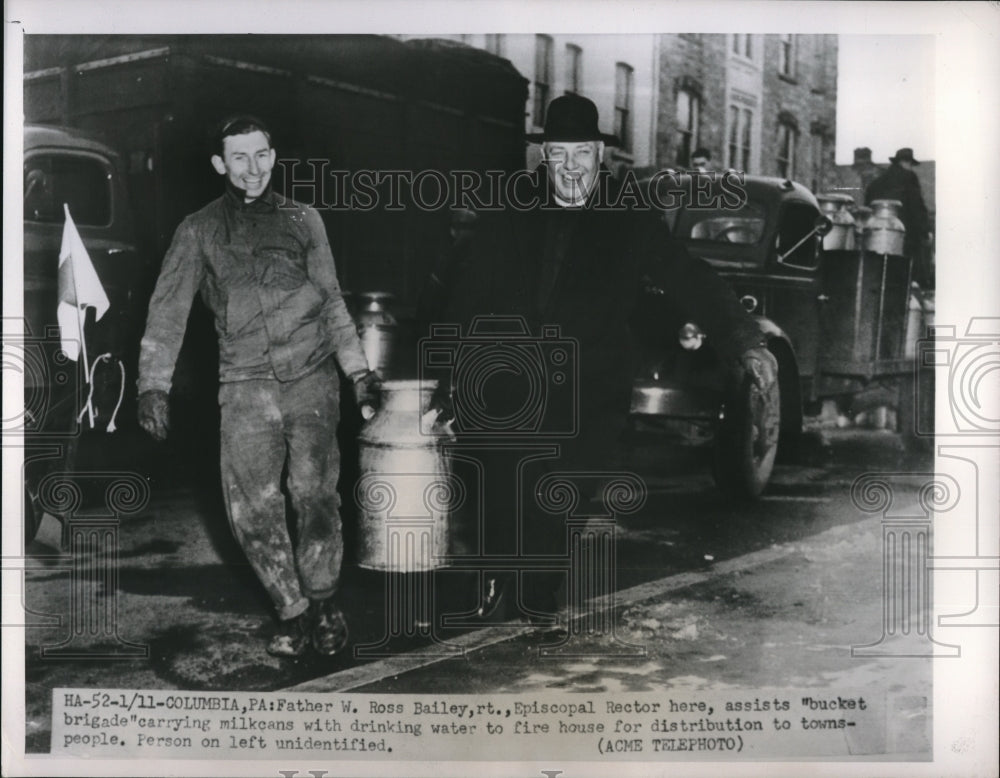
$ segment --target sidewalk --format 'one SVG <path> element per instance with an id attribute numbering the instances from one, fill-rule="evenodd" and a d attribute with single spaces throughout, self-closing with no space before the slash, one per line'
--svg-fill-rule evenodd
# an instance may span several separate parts
<path id="1" fill-rule="evenodd" d="M 537 692 L 551 690 L 587 692 L 618 692 L 816 687 L 832 689 L 885 688 L 931 698 L 931 661 L 909 657 L 861 658 L 851 656 L 851 646 L 875 643 L 883 634 L 881 523 L 874 519 L 834 528 L 800 542 L 782 544 L 716 564 L 704 572 L 683 573 L 618 592 L 613 598 L 613 630 L 605 634 L 586 634 L 586 629 L 572 630 L 569 644 L 555 649 L 555 656 L 542 655 L 558 635 L 518 625 L 493 627 L 466 635 L 454 643 L 465 652 L 456 658 L 442 658 L 440 647 L 431 647 L 290 687 L 297 691 L 341 691 L 431 693 Z"/>
<path id="2" fill-rule="evenodd" d="M 26 727 L 28 752 L 47 752 L 53 687 L 215 690 L 337 689 L 443 693 L 544 690 L 608 692 L 676 688 L 843 687 L 876 683 L 929 695 L 931 672 L 928 660 L 852 659 L 850 645 L 876 642 L 882 633 L 882 542 L 878 520 L 863 520 L 847 498 L 856 469 L 855 443 L 845 438 L 838 465 L 810 468 L 799 466 L 777 473 L 772 488 L 756 505 L 738 510 L 724 506 L 706 474 L 648 478 L 649 501 L 641 513 L 623 518 L 618 527 L 618 585 L 608 626 L 592 631 L 575 629 L 572 655 L 539 657 L 539 649 L 556 641 L 556 635 L 514 624 L 447 633 L 445 653 L 420 635 L 393 638 L 387 649 L 398 655 L 373 661 L 355 659 L 350 650 L 334 657 L 272 658 L 263 649 L 273 624 L 269 601 L 233 540 L 221 508 L 185 489 L 153 488 L 154 501 L 138 515 L 123 519 L 118 532 L 114 588 L 101 591 L 117 633 L 79 635 L 75 644 L 85 651 L 106 651 L 120 640 L 148 648 L 147 658 L 70 660 L 42 656 L 42 649 L 64 642 L 71 633 L 71 557 L 39 556 L 39 545 L 28 558 L 33 569 L 25 573 Z M 385 577 L 348 566 L 341 586 L 354 647 L 380 642 L 386 631 Z M 864 441 L 863 458 L 883 457 L 885 470 L 898 454 L 890 438 L 875 437 Z"/>

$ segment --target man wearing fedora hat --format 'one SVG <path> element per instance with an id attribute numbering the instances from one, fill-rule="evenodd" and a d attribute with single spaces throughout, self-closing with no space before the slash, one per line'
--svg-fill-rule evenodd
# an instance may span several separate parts
<path id="1" fill-rule="evenodd" d="M 928 212 L 923 198 L 919 180 L 913 168 L 921 163 L 914 158 L 913 148 L 904 147 L 899 149 L 889 160 L 891 164 L 887 170 L 870 183 L 865 193 L 866 205 L 877 199 L 899 200 L 902 205 L 900 217 L 905 227 L 904 254 L 913 260 L 916 280 L 923 286 L 930 282 L 929 269 L 926 265 L 925 247 L 930 238 L 930 228 Z"/>
<path id="2" fill-rule="evenodd" d="M 620 145 L 616 137 L 599 131 L 597 106 L 585 97 L 565 94 L 549 104 L 543 132 L 526 136 L 528 141 L 542 144 L 541 173 L 500 210 L 482 211 L 463 274 L 456 278 L 444 321 L 461 323 L 466 334 L 474 317 L 491 315 L 519 319 L 535 338 L 556 324 L 560 336 L 577 344 L 575 379 L 544 386 L 548 408 L 563 408 L 575 403 L 578 422 L 572 436 L 560 436 L 543 421 L 530 442 L 558 445 L 558 456 L 522 463 L 521 484 L 537 483 L 530 470 L 594 474 L 614 468 L 613 452 L 627 420 L 634 369 L 630 323 L 646 282 L 662 290 L 664 303 L 709 333 L 714 348 L 737 376 L 748 372 L 764 391 L 776 381 L 776 362 L 763 344 L 761 332 L 729 287 L 707 264 L 690 256 L 682 244 L 672 240 L 666 223 L 655 210 L 616 206 L 616 183 L 602 164 L 606 145 Z M 564 522 L 540 509 L 530 497 L 520 500 L 523 515 L 521 528 L 509 509 L 485 506 L 483 533 L 488 553 L 566 554 Z M 437 403 L 449 414 L 448 392 L 460 404 L 462 391 L 482 390 L 468 400 L 490 406 L 485 411 L 493 419 L 511 418 L 523 398 L 517 393 L 516 378 L 499 367 L 491 375 L 488 388 L 455 386 L 438 394 Z M 524 573 L 518 602 L 523 612 L 555 614 L 560 574 Z M 495 577 L 488 577 L 480 612 L 488 614 L 503 589 Z M 484 462 L 483 472 L 490 472 L 491 462 Z M 679 326 L 662 321 L 663 329 Z"/>

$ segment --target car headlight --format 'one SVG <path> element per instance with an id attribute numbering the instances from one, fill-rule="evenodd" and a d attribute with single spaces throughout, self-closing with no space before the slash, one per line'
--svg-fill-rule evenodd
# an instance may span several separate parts
<path id="1" fill-rule="evenodd" d="M 678 339 L 679 343 L 683 349 L 693 351 L 699 349 L 706 337 L 705 333 L 695 323 L 689 322 L 681 327 L 678 332 Z"/>

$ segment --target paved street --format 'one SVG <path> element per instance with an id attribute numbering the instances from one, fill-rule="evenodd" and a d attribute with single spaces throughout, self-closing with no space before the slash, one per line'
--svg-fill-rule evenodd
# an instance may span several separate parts
<path id="1" fill-rule="evenodd" d="M 32 571 L 25 573 L 30 626 L 26 631 L 27 751 L 47 751 L 51 689 L 59 686 L 209 690 L 355 690 L 376 692 L 605 691 L 782 686 L 864 686 L 873 682 L 930 693 L 930 663 L 920 660 L 852 659 L 849 646 L 877 641 L 882 631 L 882 567 L 879 516 L 863 513 L 850 501 L 850 484 L 865 471 L 927 472 L 930 463 L 904 449 L 898 436 L 881 430 L 812 430 L 808 452 L 794 464 L 780 465 L 764 498 L 750 507 L 734 508 L 717 493 L 704 466 L 687 452 L 667 452 L 645 441 L 632 447 L 624 464 L 642 476 L 650 493 L 643 509 L 617 522 L 616 593 L 603 601 L 608 610 L 566 611 L 598 620 L 583 629 L 574 621 L 567 636 L 516 621 L 475 629 L 437 630 L 438 643 L 407 627 L 389 629 L 385 615 L 386 575 L 347 566 L 342 598 L 352 630 L 352 649 L 334 658 L 274 659 L 263 651 L 272 623 L 267 599 L 231 537 L 209 473 L 171 449 L 149 453 L 155 465 L 150 505 L 120 525 L 117 580 L 103 592 L 117 610 L 117 638 L 108 630 L 79 630 L 71 646 L 92 655 L 77 659 L 41 655 L 42 648 L 63 643 L 73 631 L 70 562 L 44 543 L 59 543 L 51 520 L 29 549 Z M 442 569 L 435 578 L 437 609 L 454 614 L 474 606 L 468 573 Z M 96 659 L 92 652 L 120 650 L 127 643 L 148 647 L 148 658 Z M 61 615 L 62 624 L 42 624 L 44 614 Z M 916 502 L 915 492 L 904 492 L 896 499 Z"/>

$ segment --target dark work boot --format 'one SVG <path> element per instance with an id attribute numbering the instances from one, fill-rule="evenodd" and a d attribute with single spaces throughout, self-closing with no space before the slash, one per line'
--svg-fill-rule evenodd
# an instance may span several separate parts
<path id="1" fill-rule="evenodd" d="M 483 623 L 502 623 L 506 618 L 509 590 L 513 590 L 512 577 L 509 573 L 492 573 L 485 576 L 482 580 L 482 587 L 477 614 L 478 620 Z"/>
<path id="2" fill-rule="evenodd" d="M 280 621 L 278 627 L 266 648 L 268 654 L 279 657 L 295 657 L 302 656 L 308 650 L 310 639 L 310 626 L 308 613 L 303 613 L 296 617 Z"/>
<path id="3" fill-rule="evenodd" d="M 333 598 L 328 598 L 324 600 L 311 600 L 309 611 L 312 623 L 312 644 L 318 654 L 330 656 L 336 654 L 348 644 L 348 629 L 346 621 L 342 613 L 334 602 Z"/>

